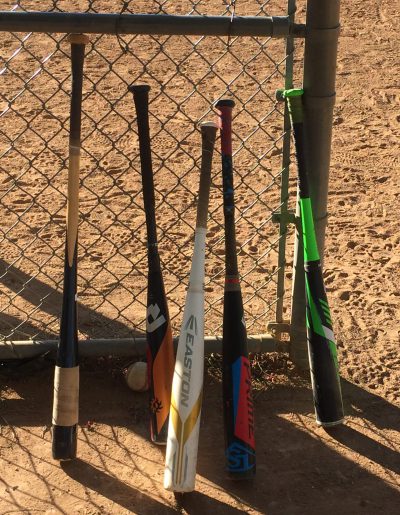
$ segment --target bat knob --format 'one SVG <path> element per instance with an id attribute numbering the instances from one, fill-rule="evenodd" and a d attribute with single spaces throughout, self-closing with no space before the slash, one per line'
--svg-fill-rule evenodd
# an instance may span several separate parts
<path id="1" fill-rule="evenodd" d="M 218 101 L 217 101 L 215 105 L 216 108 L 223 107 L 228 107 L 232 108 L 236 105 L 235 104 L 234 100 L 230 99 L 222 99 Z"/>
<path id="2" fill-rule="evenodd" d="M 284 89 L 280 89 L 276 90 L 275 95 L 276 100 L 279 101 L 285 101 L 286 97 L 287 98 L 301 97 L 304 93 L 303 89 L 297 88 L 295 89 L 290 89 L 286 90 Z"/>
<path id="3" fill-rule="evenodd" d="M 201 129 L 209 127 L 216 128 L 216 129 L 218 128 L 218 124 L 216 122 L 212 121 L 204 121 L 199 124 L 199 125 Z"/>
<path id="4" fill-rule="evenodd" d="M 79 33 L 75 33 L 77 34 L 71 34 L 68 36 L 68 40 L 70 44 L 76 44 L 85 45 L 89 43 L 89 38 L 87 35 Z"/>
<path id="5" fill-rule="evenodd" d="M 150 85 L 146 84 L 133 84 L 129 86 L 128 85 L 128 90 L 134 94 L 137 93 L 144 93 L 149 92 L 151 88 Z"/>

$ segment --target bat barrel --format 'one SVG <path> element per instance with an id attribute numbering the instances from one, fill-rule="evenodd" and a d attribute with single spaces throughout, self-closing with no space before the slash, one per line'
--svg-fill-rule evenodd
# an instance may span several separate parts
<path id="1" fill-rule="evenodd" d="M 63 301 L 59 342 L 55 370 L 52 427 L 52 454 L 54 459 L 65 460 L 73 459 L 76 455 L 77 445 L 77 430 L 79 406 L 79 374 L 78 351 L 77 316 L 76 294 L 77 288 L 77 249 L 79 208 L 78 203 L 81 135 L 81 116 L 83 73 L 85 46 L 89 40 L 87 36 L 80 34 L 73 34 L 68 37 L 71 45 L 71 60 L 72 82 L 70 113 L 69 159 L 67 217 L 67 227 L 64 272 Z"/>

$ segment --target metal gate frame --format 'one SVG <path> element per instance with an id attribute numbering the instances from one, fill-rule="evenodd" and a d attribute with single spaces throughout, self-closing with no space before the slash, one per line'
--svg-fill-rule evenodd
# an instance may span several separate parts
<path id="1" fill-rule="evenodd" d="M 304 66 L 305 114 L 305 123 L 307 135 L 307 155 L 310 166 L 311 199 L 313 203 L 319 252 L 323 259 L 325 234 L 327 219 L 327 201 L 331 139 L 335 93 L 336 64 L 339 29 L 339 0 L 307 0 L 307 17 L 305 26 L 294 22 L 296 0 L 288 0 L 288 17 L 237 17 L 230 20 L 225 16 L 177 16 L 157 14 L 142 15 L 122 14 L 0 12 L 0 31 L 69 32 L 81 32 L 101 34 L 151 34 L 243 36 L 248 35 L 287 38 L 286 54 L 293 55 L 294 38 L 305 38 Z M 286 257 L 286 240 L 284 236 L 290 223 L 298 227 L 299 212 L 293 213 L 287 209 L 287 196 L 290 160 L 290 121 L 285 107 L 282 165 L 281 208 L 279 213 L 274 213 L 274 219 L 279 225 L 279 271 L 275 322 L 268 323 L 266 334 L 249 336 L 249 352 L 289 351 L 292 360 L 302 368 L 307 368 L 304 279 L 301 233 L 296 229 L 296 236 L 292 294 L 291 322 L 283 320 L 282 311 Z M 79 342 L 81 355 L 113 355 L 136 356 L 145 354 L 145 338 L 102 340 L 93 339 Z M 57 340 L 29 340 L 25 341 L 4 341 L 0 346 L 0 359 L 24 358 L 56 350 Z M 221 352 L 221 338 L 217 336 L 206 337 L 206 353 Z M 293 87 L 293 58 L 288 58 L 286 62 L 285 88 Z M 280 339 L 281 333 L 289 333 L 291 339 L 285 342 Z"/>

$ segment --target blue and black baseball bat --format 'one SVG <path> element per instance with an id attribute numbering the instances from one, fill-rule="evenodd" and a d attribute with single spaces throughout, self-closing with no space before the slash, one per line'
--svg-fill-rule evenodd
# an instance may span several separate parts
<path id="1" fill-rule="evenodd" d="M 256 468 L 255 437 L 254 432 L 254 409 L 251 386 L 251 372 L 247 348 L 247 336 L 244 318 L 244 313 L 238 268 L 236 245 L 232 150 L 232 111 L 235 101 L 228 99 L 217 101 L 216 108 L 218 112 L 221 137 L 221 148 L 223 183 L 223 198 L 225 229 L 225 278 L 223 320 L 223 403 L 225 438 L 226 469 L 229 477 L 233 479 L 246 479 L 254 476 Z"/>

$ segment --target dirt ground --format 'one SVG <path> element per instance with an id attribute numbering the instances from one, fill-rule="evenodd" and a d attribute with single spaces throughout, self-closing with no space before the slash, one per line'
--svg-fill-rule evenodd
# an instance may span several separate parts
<path id="1" fill-rule="evenodd" d="M 363 0 L 341 1 L 341 34 L 338 61 L 337 87 L 330 180 L 329 213 L 325 260 L 325 276 L 338 344 L 346 418 L 346 425 L 327 431 L 315 426 L 308 378 L 297 372 L 285 355 L 254 356 L 257 463 L 257 475 L 252 483 L 233 483 L 223 477 L 223 433 L 221 411 L 221 390 L 217 357 L 208 360 L 201 427 L 196 492 L 178 498 L 162 489 L 164 450 L 148 443 L 147 395 L 131 392 L 124 383 L 121 371 L 128 361 L 106 358 L 84 360 L 81 367 L 81 395 L 78 460 L 60 464 L 51 459 L 50 417 L 54 363 L 47 357 L 1 369 L 0 436 L 0 513 L 90 514 L 239 513 L 275 515 L 334 514 L 392 514 L 400 504 L 400 392 L 399 324 L 400 316 L 400 176 L 399 171 L 400 113 L 398 22 L 399 2 Z M 106 320 L 87 318 L 84 333 L 95 337 L 97 332 L 87 327 Z M 63 211 L 56 228 L 48 227 L 62 241 Z M 172 315 L 179 301 L 182 291 L 173 290 Z M 49 310 L 49 328 L 57 327 L 57 316 Z M 96 292 L 88 293 L 86 301 L 97 308 Z M 63 76 L 69 61 L 60 61 L 59 75 Z M 91 198 L 86 197 L 81 208 L 89 213 Z M 180 260 L 172 262 L 170 272 L 184 266 Z M 97 236 L 82 230 L 84 241 Z M 107 247 L 97 249 L 100 257 L 107 255 Z M 1 9 L 9 9 L 12 2 L 0 2 Z M 12 259 L 13 250 L 8 248 L 4 260 Z M 124 246 L 124 232 L 115 235 Z M 95 269 L 97 262 L 94 258 L 87 269 Z M 84 167 L 90 168 L 90 158 L 84 158 Z M 60 261 L 55 259 L 53 268 L 59 271 Z M 177 233 L 185 234 L 186 227 L 177 227 Z M 238 229 L 238 237 L 244 236 L 244 226 Z M 256 303 L 247 309 L 263 309 Z M 126 319 L 137 314 L 125 311 Z M 172 198 L 178 203 L 179 189 Z M 211 328 L 218 332 L 217 321 Z M 299 20 L 305 15 L 300 8 Z M 50 196 L 45 200 L 59 202 Z"/>

